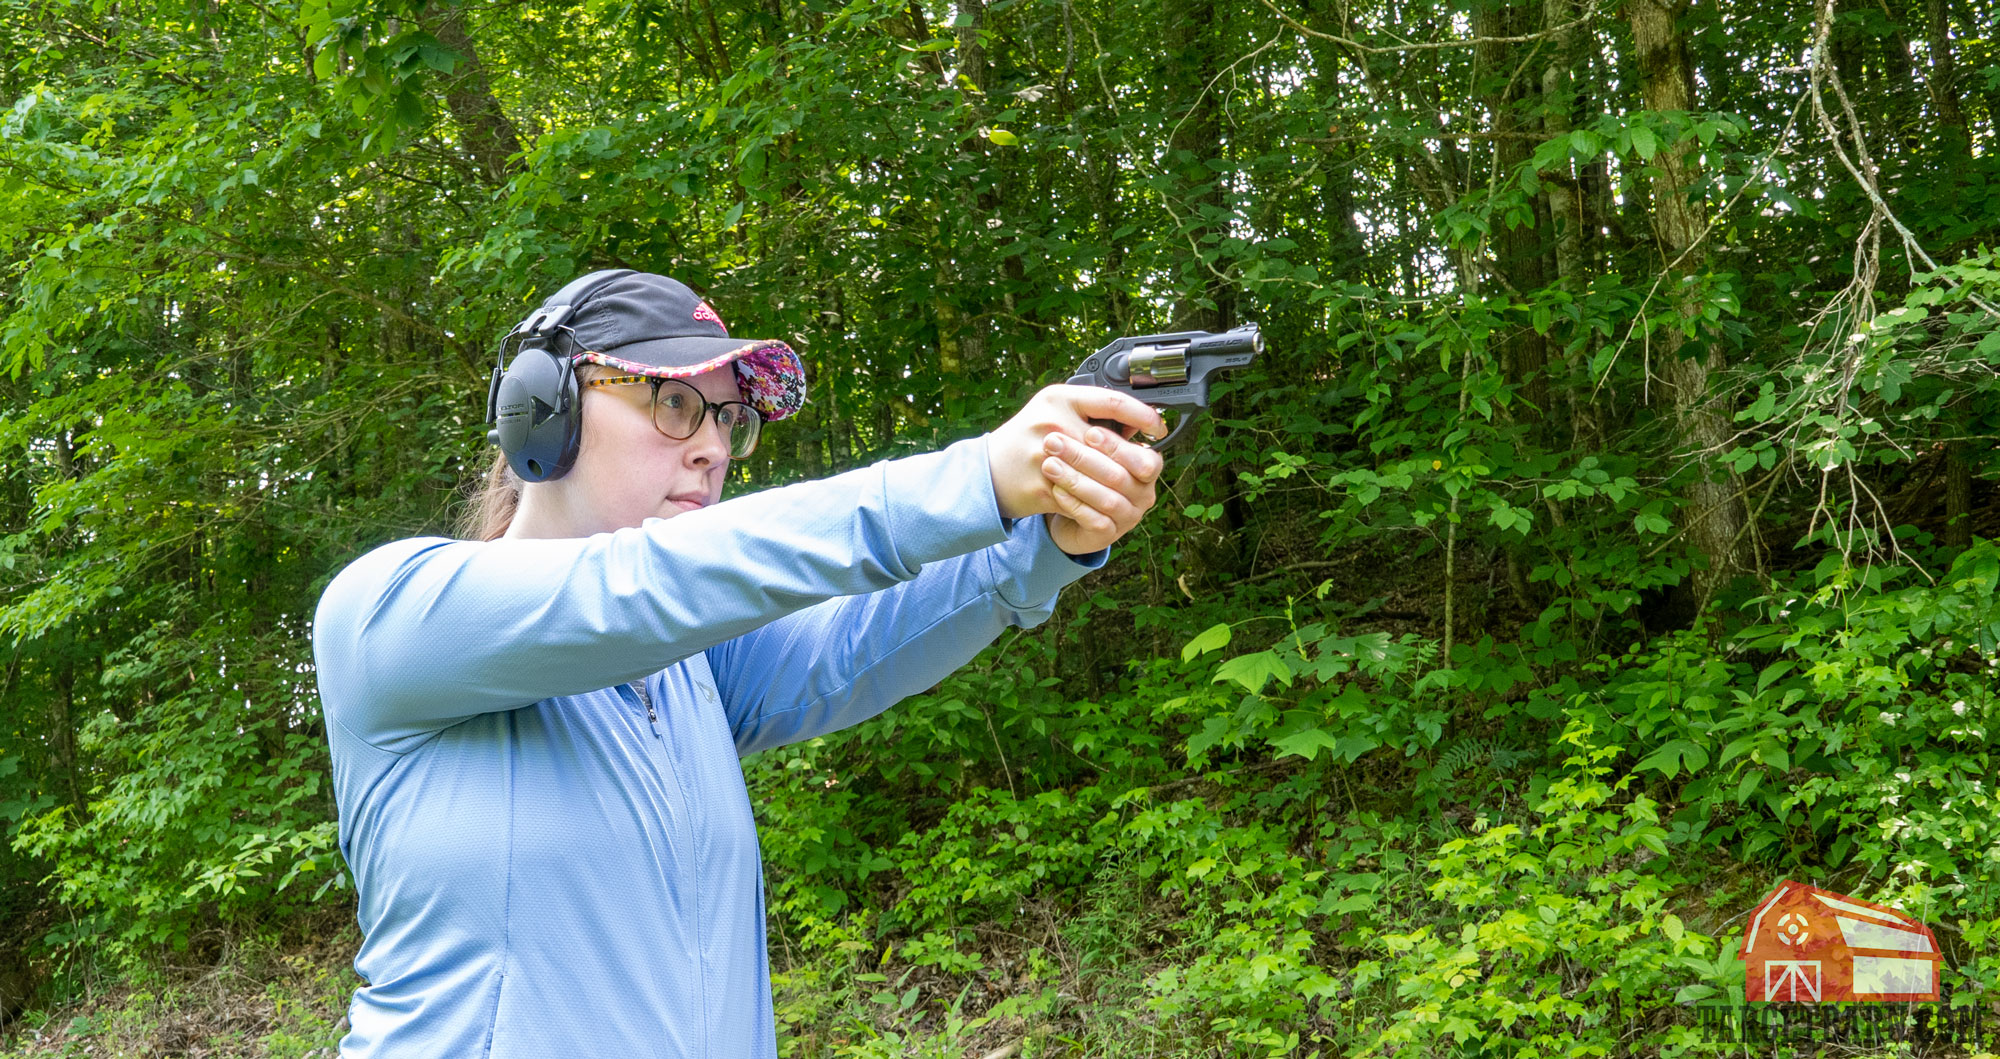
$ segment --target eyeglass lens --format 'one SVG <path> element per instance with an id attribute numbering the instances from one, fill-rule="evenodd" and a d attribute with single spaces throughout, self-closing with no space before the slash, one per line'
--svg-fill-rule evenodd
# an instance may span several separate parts
<path id="1" fill-rule="evenodd" d="M 709 403 L 696 387 L 680 381 L 668 379 L 660 381 L 654 400 L 653 415 L 655 427 L 671 439 L 682 440 L 692 437 L 702 426 L 705 414 L 711 412 L 727 437 L 731 458 L 746 458 L 755 448 L 763 421 L 753 407 L 741 402 Z"/>

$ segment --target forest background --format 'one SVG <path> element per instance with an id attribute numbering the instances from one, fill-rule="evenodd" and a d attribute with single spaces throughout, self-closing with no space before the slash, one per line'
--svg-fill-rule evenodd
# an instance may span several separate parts
<path id="1" fill-rule="evenodd" d="M 0 1010 L 7 1053 L 328 1055 L 352 978 L 352 896 L 338 854 L 307 631 L 317 594 L 340 566 L 387 539 L 452 530 L 485 463 L 483 390 L 496 339 L 542 296 L 591 267 L 670 272 L 710 298 L 737 334 L 791 337 L 812 369 L 812 402 L 742 466 L 738 490 L 824 474 L 977 433 L 1116 334 L 1260 322 L 1270 347 L 1170 462 L 1161 508 L 1042 628 L 1010 635 L 941 686 L 852 731 L 746 760 L 768 871 L 780 1033 L 786 1055 L 1676 1054 L 1698 1041 L 1695 1005 L 1740 999 L 1743 914 L 1782 877 L 1896 905 L 1934 927 L 1950 1005 L 2000 1012 L 2000 816 L 1990 730 L 2000 719 L 2000 267 L 2000 60 L 1993 0 L 1473 0 L 641 0 L 456 4 L 401 0 L 0 0 Z"/>

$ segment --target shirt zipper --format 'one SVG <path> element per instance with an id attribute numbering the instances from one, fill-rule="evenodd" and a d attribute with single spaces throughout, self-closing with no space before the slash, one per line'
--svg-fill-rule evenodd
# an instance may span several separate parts
<path id="1" fill-rule="evenodd" d="M 663 738 L 664 734 L 660 724 L 658 716 L 643 678 L 632 682 L 631 686 L 635 691 L 645 707 L 648 718 L 656 737 Z"/>

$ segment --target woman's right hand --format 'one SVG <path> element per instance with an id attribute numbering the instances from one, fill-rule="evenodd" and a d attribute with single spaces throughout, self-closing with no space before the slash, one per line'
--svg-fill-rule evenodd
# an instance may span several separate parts
<path id="1" fill-rule="evenodd" d="M 1163 436 L 1167 427 L 1157 411 L 1132 396 L 1100 387 L 1057 385 L 1044 388 L 988 438 L 989 466 L 1001 516 L 1009 519 L 1041 514 L 1050 516 L 1050 535 L 1065 552 L 1081 555 L 1103 549 L 1131 530 L 1152 506 L 1163 461 L 1158 452 L 1124 439 L 1119 432 L 1091 426 L 1090 419 L 1115 421 L 1152 437 Z"/>

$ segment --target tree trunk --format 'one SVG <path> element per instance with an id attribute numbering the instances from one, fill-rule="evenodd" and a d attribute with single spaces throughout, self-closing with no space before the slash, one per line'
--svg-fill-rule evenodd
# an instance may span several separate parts
<path id="1" fill-rule="evenodd" d="M 1710 374 L 1722 366 L 1713 346 L 1684 355 L 1685 337 L 1681 328 L 1669 326 L 1652 333 L 1650 358 L 1661 374 L 1672 405 L 1678 444 L 1697 472 L 1684 497 L 1683 528 L 1690 543 L 1708 560 L 1693 582 L 1697 604 L 1705 606 L 1721 586 L 1752 567 L 1744 507 L 1735 482 L 1719 459 L 1730 438 L 1730 418 L 1723 402 L 1710 392 Z M 1706 255 L 1698 245 L 1706 226 L 1705 210 L 1695 190 L 1701 179 L 1692 139 L 1684 138 L 1662 149 L 1652 162 L 1663 172 L 1651 188 L 1652 221 L 1661 265 L 1668 274 L 1660 289 L 1677 303 L 1684 319 L 1697 320 L 1703 305 L 1685 280 L 1703 273 Z M 1633 32 L 1645 109 L 1656 112 L 1695 111 L 1693 70 L 1676 17 L 1685 9 L 1685 1 L 1633 0 L 1625 9 Z"/>
<path id="2" fill-rule="evenodd" d="M 465 146 L 488 180 L 495 184 L 504 183 L 513 167 L 508 160 L 522 151 L 515 128 L 492 93 L 487 75 L 466 26 L 467 9 L 458 5 L 445 8 L 433 31 L 441 43 L 460 57 L 460 65 L 444 79 L 445 103 L 463 133 Z"/>
<path id="3" fill-rule="evenodd" d="M 1961 552 L 1972 545 L 1972 478 L 1965 441 L 1954 441 L 1947 444 L 1945 455 L 1945 498 L 1946 520 L 1944 540 L 1948 549 Z"/>
<path id="4" fill-rule="evenodd" d="M 1578 181 L 1569 164 L 1540 172 L 1552 225 L 1553 253 L 1557 282 L 1564 289 L 1573 293 L 1581 290 L 1585 281 L 1582 257 L 1583 240 L 1587 225 Z M 1572 130 L 1572 117 L 1575 107 L 1574 74 L 1574 28 L 1557 32 L 1555 28 L 1571 21 L 1575 15 L 1575 0 L 1545 0 L 1543 8 L 1543 30 L 1554 34 L 1547 44 L 1554 51 L 1542 74 L 1543 132 L 1550 141 L 1567 136 Z"/>
<path id="5" fill-rule="evenodd" d="M 1568 162 L 1540 172 L 1551 228 L 1549 257 L 1557 287 L 1575 297 L 1588 287 L 1594 268 L 1598 221 L 1590 183 L 1602 164 L 1600 160 L 1579 168 Z M 1576 19 L 1576 0 L 1544 0 L 1542 23 L 1552 54 L 1542 73 L 1543 133 L 1550 142 L 1569 136 L 1579 110 L 1577 29 L 1556 29 Z M 1555 442 L 1578 452 L 1590 452 L 1602 445 L 1606 433 L 1593 386 L 1568 384 L 1561 387 L 1567 437 Z M 1576 363 L 1589 364 L 1601 337 L 1590 327 L 1567 333 L 1558 326 L 1552 355 L 1558 359 L 1557 377 L 1568 381 L 1585 376 Z M 1566 351 L 1575 339 L 1581 339 L 1574 355 Z"/>
<path id="6" fill-rule="evenodd" d="M 50 743 L 55 765 L 68 792 L 70 802 L 80 821 L 86 808 L 78 777 L 77 747 L 75 735 L 74 666 L 70 658 L 65 655 L 54 674 L 54 696 Z M 70 641 L 66 646 L 68 650 L 75 650 L 74 642 Z"/>
<path id="7" fill-rule="evenodd" d="M 1233 289 L 1199 256 L 1204 237 L 1212 233 L 1213 220 L 1226 206 L 1221 175 L 1208 164 L 1222 155 L 1218 93 L 1213 85 L 1220 65 L 1216 21 L 1223 11 L 1214 0 L 1167 0 L 1163 11 L 1166 25 L 1163 80 L 1175 97 L 1169 113 L 1179 116 L 1169 138 L 1165 167 L 1175 177 L 1174 206 L 1191 253 L 1194 284 L 1184 289 L 1174 306 L 1174 328 L 1222 331 L 1233 324 Z"/>
<path id="8" fill-rule="evenodd" d="M 957 39 L 957 85 L 971 100 L 959 153 L 981 170 L 976 189 L 953 187 L 939 205 L 932 309 L 937 329 L 943 392 L 948 396 L 964 393 L 968 381 L 977 389 L 987 380 L 986 328 L 990 278 L 977 268 L 968 276 L 963 262 L 979 260 L 977 255 L 961 254 L 961 246 L 986 239 L 983 219 L 999 214 L 990 168 L 997 162 L 989 153 L 987 139 L 979 131 L 993 110 L 988 97 L 991 78 L 989 57 L 981 39 L 987 16 L 985 0 L 960 0 Z"/>
<path id="9" fill-rule="evenodd" d="M 1475 34 L 1488 39 L 1477 47 L 1490 130 L 1497 138 L 1492 155 L 1495 181 L 1504 181 L 1533 154 L 1522 115 L 1533 110 L 1541 80 L 1519 70 L 1524 54 L 1517 45 L 1494 40 L 1529 34 L 1542 14 L 1534 0 L 1483 0 L 1474 10 Z M 1547 352 L 1545 336 L 1529 328 L 1512 333 L 1500 348 L 1501 369 L 1524 401 L 1515 406 L 1514 418 L 1527 426 L 1530 437 L 1538 441 L 1550 398 L 1545 371 Z M 1513 223 L 1496 217 L 1493 243 L 1499 271 L 1516 294 L 1527 298 L 1546 285 L 1543 227 L 1536 226 L 1532 202 L 1528 216 Z"/>

